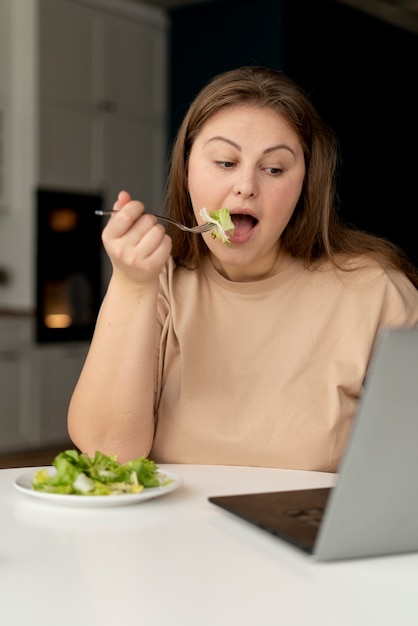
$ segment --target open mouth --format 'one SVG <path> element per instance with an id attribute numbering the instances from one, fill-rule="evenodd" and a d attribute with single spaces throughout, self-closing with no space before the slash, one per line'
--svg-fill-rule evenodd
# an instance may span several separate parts
<path id="1" fill-rule="evenodd" d="M 258 220 L 252 216 L 248 214 L 231 214 L 231 218 L 233 222 L 234 226 L 234 237 L 238 237 L 246 235 L 258 224 Z"/>

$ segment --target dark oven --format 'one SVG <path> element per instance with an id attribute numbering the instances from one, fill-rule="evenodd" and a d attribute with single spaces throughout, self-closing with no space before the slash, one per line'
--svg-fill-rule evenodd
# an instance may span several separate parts
<path id="1" fill-rule="evenodd" d="M 103 209 L 103 199 L 101 195 L 42 189 L 36 191 L 36 339 L 38 343 L 52 342 L 83 341 L 91 339 L 101 299 L 101 254 L 102 248 L 101 237 L 102 221 L 95 214 L 95 210 Z"/>

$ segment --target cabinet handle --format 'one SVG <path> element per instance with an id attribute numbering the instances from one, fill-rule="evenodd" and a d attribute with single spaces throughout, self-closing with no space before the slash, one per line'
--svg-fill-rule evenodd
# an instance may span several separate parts
<path id="1" fill-rule="evenodd" d="M 0 362 L 15 362 L 19 360 L 19 358 L 18 353 L 14 351 L 2 350 L 0 352 Z"/>
<path id="2" fill-rule="evenodd" d="M 103 100 L 99 101 L 97 106 L 100 111 L 111 113 L 114 113 L 118 110 L 118 106 L 116 102 L 106 100 Z"/>
<path id="3" fill-rule="evenodd" d="M 0 267 L 0 285 L 7 285 L 10 281 L 11 276 L 9 271 L 8 269 L 4 267 Z"/>

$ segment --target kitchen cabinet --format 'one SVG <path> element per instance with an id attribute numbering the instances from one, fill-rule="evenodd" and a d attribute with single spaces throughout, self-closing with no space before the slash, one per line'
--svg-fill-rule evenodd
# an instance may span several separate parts
<path id="1" fill-rule="evenodd" d="M 38 345 L 33 342 L 34 328 L 34 319 L 30 316 L 7 316 L 0 316 L 0 453 L 35 448 L 68 442 L 71 446 L 67 431 L 67 412 L 70 399 L 84 363 L 88 349 L 88 342 L 64 344 Z"/>
<path id="2" fill-rule="evenodd" d="M 128 0 L 0 0 L 0 312 L 0 319 L 0 452 L 53 444 L 67 439 L 66 418 L 69 400 L 87 353 L 88 343 L 36 344 L 33 312 L 36 308 L 37 189 L 100 194 L 110 206 L 122 187 L 144 201 L 149 209 L 159 208 L 164 191 L 166 166 L 167 106 L 167 49 L 168 17 L 162 9 Z M 104 275 L 110 267 L 103 254 Z"/>
<path id="3" fill-rule="evenodd" d="M 87 344 L 78 344 L 47 346 L 37 347 L 34 361 L 36 365 L 34 372 L 34 387 L 37 391 L 36 405 L 38 416 L 36 427 L 35 438 L 43 446 L 56 444 L 68 440 L 67 425 L 67 412 L 71 396 L 79 376 L 87 354 Z"/>
<path id="4" fill-rule="evenodd" d="M 112 204 L 119 190 L 125 188 L 152 208 L 161 202 L 164 185 L 166 150 L 166 34 L 164 26 L 127 15 L 107 12 L 85 3 L 78 3 L 71 0 L 40 0 L 40 96 L 41 100 L 40 123 L 40 184 L 44 186 L 57 186 L 61 188 L 104 192 L 108 203 Z"/>
<path id="5" fill-rule="evenodd" d="M 164 192 L 167 156 L 167 58 L 168 16 L 164 10 L 128 0 L 0 0 L 0 147 L 0 185 L 0 199 L 0 270 L 10 278 L 0 284 L 0 308 L 27 311 L 36 307 L 36 293 L 33 266 L 36 255 L 36 190 L 40 188 L 72 192 L 101 194 L 108 206 L 112 205 L 119 190 L 124 188 L 146 203 L 148 210 L 159 209 Z M 105 270 L 109 268 L 108 260 L 103 258 Z"/>
<path id="6" fill-rule="evenodd" d="M 6 155 L 7 151 L 7 136 L 6 132 L 8 115 L 8 104 L 0 99 L 0 212 L 5 211 L 7 207 L 7 173 L 6 169 L 7 165 Z"/>
<path id="7" fill-rule="evenodd" d="M 8 67 L 9 43 L 9 5 L 8 0 L 0 0 L 0 100 L 3 100 L 7 96 L 8 90 L 8 78 L 9 74 Z"/>
<path id="8" fill-rule="evenodd" d="M 31 374 L 32 367 L 31 354 L 31 335 L 32 329 L 31 318 L 24 316 L 0 317 L 0 396 L 1 400 L 0 409 L 0 452 L 6 452 L 12 449 L 21 449 L 29 445 L 31 438 L 30 428 Z"/>
<path id="9" fill-rule="evenodd" d="M 27 402 L 28 396 L 21 391 L 30 389 L 30 358 L 20 350 L 6 349 L 0 349 L 0 395 L 1 399 L 0 422 L 0 452 L 6 452 L 13 449 L 21 449 L 30 444 L 30 434 L 28 430 L 27 418 L 28 410 Z"/>
<path id="10" fill-rule="evenodd" d="M 9 6 L 7 0 L 0 0 L 0 213 L 6 209 L 7 201 L 7 188 L 6 184 L 7 178 L 6 153 L 7 155 L 7 137 L 6 130 L 8 126 L 7 122 L 8 118 L 9 100 L 8 94 L 9 90 L 9 75 L 8 60 L 10 51 L 9 48 Z"/>

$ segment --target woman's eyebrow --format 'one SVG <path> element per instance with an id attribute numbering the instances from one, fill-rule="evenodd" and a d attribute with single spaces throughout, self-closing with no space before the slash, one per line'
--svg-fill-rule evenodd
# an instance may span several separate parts
<path id="1" fill-rule="evenodd" d="M 290 151 L 294 157 L 296 157 L 296 153 L 295 152 L 289 145 L 285 144 L 278 144 L 276 145 L 271 147 L 264 150 L 262 154 L 266 154 L 277 150 L 284 149 Z"/>
<path id="2" fill-rule="evenodd" d="M 238 144 L 231 140 L 225 137 L 221 136 L 215 136 L 208 139 L 208 140 L 205 145 L 213 141 L 217 141 L 217 140 L 225 142 L 231 145 L 240 151 L 241 151 L 241 147 Z"/>
<path id="3" fill-rule="evenodd" d="M 296 153 L 291 147 L 286 144 L 278 144 L 268 148 L 266 148 L 263 152 L 264 155 L 277 150 L 284 149 L 290 151 L 296 158 Z M 225 137 L 221 136 L 214 136 L 209 139 L 206 143 L 206 145 L 213 141 L 217 141 L 217 140 L 225 142 L 231 145 L 238 150 L 240 151 L 243 149 L 237 143 Z"/>

